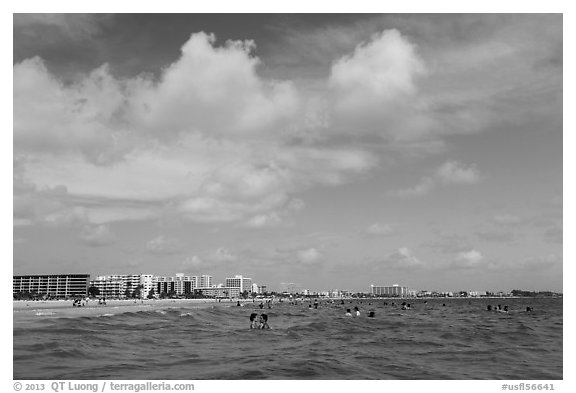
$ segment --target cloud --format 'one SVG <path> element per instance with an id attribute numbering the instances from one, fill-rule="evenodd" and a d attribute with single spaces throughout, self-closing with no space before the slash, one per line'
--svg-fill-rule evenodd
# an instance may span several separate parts
<path id="1" fill-rule="evenodd" d="M 468 167 L 456 161 L 448 161 L 441 165 L 436 171 L 434 176 L 443 183 L 450 184 L 474 184 L 480 181 L 481 178 L 477 170 L 473 167 Z"/>
<path id="2" fill-rule="evenodd" d="M 375 223 L 367 227 L 365 231 L 368 235 L 380 237 L 381 236 L 387 236 L 391 235 L 395 233 L 395 228 L 388 224 L 385 224 Z"/>
<path id="3" fill-rule="evenodd" d="M 318 262 L 323 258 L 323 254 L 317 249 L 313 247 L 312 248 L 301 250 L 297 252 L 297 257 L 299 262 L 303 264 L 313 264 Z"/>
<path id="4" fill-rule="evenodd" d="M 195 255 L 193 256 L 188 256 L 184 259 L 180 265 L 179 270 L 186 271 L 195 270 L 207 267 L 209 266 L 209 263 L 201 258 Z"/>
<path id="5" fill-rule="evenodd" d="M 196 33 L 184 44 L 180 58 L 164 70 L 157 80 L 141 77 L 120 80 L 111 74 L 106 64 L 72 83 L 64 83 L 49 72 L 41 58 L 28 59 L 14 65 L 14 149 L 22 181 L 36 189 L 52 188 L 62 185 L 67 189 L 67 198 L 60 198 L 56 207 L 33 207 L 38 222 L 53 210 L 68 211 L 81 209 L 87 220 L 96 223 L 130 220 L 158 219 L 167 214 L 198 222 L 243 222 L 255 227 L 275 224 L 302 208 L 304 202 L 293 199 L 293 194 L 319 186 L 339 185 L 376 167 L 379 159 L 369 151 L 351 146 L 295 144 L 289 137 L 291 131 L 300 127 L 299 96 L 289 82 L 280 82 L 260 77 L 255 70 L 261 61 L 251 54 L 255 43 L 248 41 L 234 41 L 217 48 L 214 35 Z M 20 195 L 15 190 L 16 203 L 32 205 L 44 203 L 45 199 Z M 35 222 L 32 218 L 16 217 L 15 223 Z"/>
<path id="6" fill-rule="evenodd" d="M 156 255 L 171 255 L 180 254 L 183 252 L 183 248 L 182 244 L 179 239 L 166 237 L 165 235 L 159 235 L 159 236 L 147 242 L 146 247 L 149 252 Z"/>
<path id="7" fill-rule="evenodd" d="M 387 195 L 396 196 L 422 196 L 427 194 L 439 185 L 442 184 L 468 185 L 475 184 L 481 181 L 482 177 L 478 171 L 474 166 L 467 166 L 456 161 L 447 161 L 441 165 L 429 176 L 423 177 L 418 184 L 409 188 L 390 191 Z"/>
<path id="8" fill-rule="evenodd" d="M 115 242 L 114 234 L 110 230 L 108 226 L 104 225 L 88 225 L 83 227 L 79 235 L 79 239 L 85 244 L 89 246 L 96 247 L 106 246 Z"/>
<path id="9" fill-rule="evenodd" d="M 469 268 L 481 266 L 480 262 L 484 260 L 482 253 L 475 249 L 471 249 L 471 250 L 460 252 L 455 256 L 454 261 L 456 266 L 460 267 Z"/>
<path id="10" fill-rule="evenodd" d="M 401 35 L 399 31 L 393 29 L 374 34 L 368 42 L 358 45 L 352 54 L 343 56 L 333 63 L 328 81 L 330 92 L 330 127 L 344 133 L 367 133 L 397 140 L 414 140 L 424 136 L 432 125 L 432 121 L 422 109 L 417 94 L 416 80 L 426 74 L 426 68 L 414 45 Z"/>
<path id="11" fill-rule="evenodd" d="M 61 37 L 65 37 L 71 40 L 79 40 L 89 38 L 98 34 L 101 32 L 101 24 L 107 22 L 111 17 L 110 15 L 98 14 L 37 14 L 29 13 L 23 14 L 13 14 L 13 19 L 14 29 L 21 34 L 28 36 L 32 36 L 36 39 L 42 39 L 47 40 L 46 35 Z"/>
<path id="12" fill-rule="evenodd" d="M 406 247 L 401 247 L 378 262 L 378 264 L 382 267 L 398 269 L 402 269 L 421 268 L 425 267 L 425 264 L 413 254 L 412 250 Z"/>

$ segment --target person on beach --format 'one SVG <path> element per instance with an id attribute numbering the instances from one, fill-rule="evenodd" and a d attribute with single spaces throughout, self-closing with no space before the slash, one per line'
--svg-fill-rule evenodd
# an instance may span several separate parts
<path id="1" fill-rule="evenodd" d="M 270 328 L 268 324 L 268 315 L 263 313 L 260 317 L 260 324 L 259 328 L 262 329 L 270 329 Z"/>
<path id="2" fill-rule="evenodd" d="M 250 329 L 254 329 L 259 328 L 258 320 L 257 322 L 256 319 L 257 313 L 251 313 L 250 318 Z"/>
<path id="3" fill-rule="evenodd" d="M 259 308 L 262 309 L 263 309 L 264 306 L 262 302 L 259 304 Z"/>

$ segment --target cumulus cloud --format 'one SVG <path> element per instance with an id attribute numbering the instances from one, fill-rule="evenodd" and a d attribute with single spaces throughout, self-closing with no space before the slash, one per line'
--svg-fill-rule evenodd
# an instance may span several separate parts
<path id="1" fill-rule="evenodd" d="M 392 196 L 422 196 L 427 194 L 440 184 L 470 185 L 480 182 L 482 178 L 478 170 L 473 166 L 467 166 L 456 161 L 447 161 L 441 165 L 430 175 L 422 178 L 419 183 L 412 187 L 404 189 L 394 190 L 388 193 Z"/>
<path id="2" fill-rule="evenodd" d="M 426 67 L 417 53 L 416 47 L 396 30 L 387 30 L 373 35 L 369 41 L 357 46 L 352 54 L 341 57 L 332 66 L 328 84 L 331 90 L 332 118 L 332 127 L 344 132 L 366 132 L 400 140 L 412 140 L 423 135 L 431 125 L 431 121 L 418 105 L 416 79 L 426 73 Z"/>
<path id="3" fill-rule="evenodd" d="M 20 162 L 22 179 L 33 188 L 42 189 L 64 185 L 69 196 L 59 200 L 60 207 L 36 209 L 36 215 L 41 217 L 44 211 L 81 209 L 91 223 L 100 223 L 125 220 L 160 218 L 166 213 L 199 222 L 243 222 L 255 227 L 275 224 L 302 208 L 303 202 L 294 198 L 293 194 L 318 186 L 343 184 L 353 177 L 376 168 L 378 157 L 363 148 L 294 144 L 285 136 L 299 127 L 300 99 L 292 84 L 263 78 L 255 72 L 260 60 L 251 54 L 255 44 L 250 41 L 236 41 L 217 47 L 213 35 L 197 32 L 182 47 L 181 57 L 163 71 L 157 80 L 141 76 L 130 79 L 115 78 L 106 64 L 73 83 L 64 83 L 50 73 L 40 58 L 27 59 L 14 66 L 14 154 Z M 22 197 L 15 189 L 17 203 L 33 205 L 44 200 Z M 30 223 L 29 218 L 15 216 L 15 223 Z"/>
<path id="4" fill-rule="evenodd" d="M 151 253 L 157 255 L 170 255 L 179 254 L 183 252 L 183 248 L 182 244 L 179 240 L 175 238 L 171 238 L 164 235 L 159 235 L 159 236 L 147 242 L 146 249 Z"/>
<path id="5" fill-rule="evenodd" d="M 110 230 L 108 226 L 104 225 L 88 225 L 84 226 L 79 234 L 79 239 L 85 244 L 94 247 L 98 247 L 108 245 L 114 243 L 115 239 L 113 234 Z"/>

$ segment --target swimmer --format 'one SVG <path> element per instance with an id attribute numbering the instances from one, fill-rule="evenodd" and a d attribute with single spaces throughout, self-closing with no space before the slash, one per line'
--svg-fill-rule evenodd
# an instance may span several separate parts
<path id="1" fill-rule="evenodd" d="M 268 315 L 266 314 L 261 314 L 260 319 L 260 324 L 259 328 L 262 329 L 270 329 L 269 325 L 268 324 Z"/>
<path id="2" fill-rule="evenodd" d="M 503 310 L 504 312 L 508 312 L 508 307 L 509 306 L 505 305 Z"/>
<path id="3" fill-rule="evenodd" d="M 258 322 L 256 320 L 257 313 L 251 313 L 250 318 L 250 329 L 252 329 L 259 328 Z"/>
<path id="4" fill-rule="evenodd" d="M 352 317 L 352 314 L 350 309 L 347 309 L 346 312 L 345 316 L 350 317 Z"/>
<path id="5" fill-rule="evenodd" d="M 526 307 L 526 312 L 532 312 L 533 310 L 533 308 L 531 307 Z"/>
<path id="6" fill-rule="evenodd" d="M 487 311 L 492 311 L 492 306 L 491 305 L 487 305 Z"/>
<path id="7" fill-rule="evenodd" d="M 370 318 L 374 318 L 375 316 L 375 312 L 373 311 L 369 311 L 368 317 Z"/>
<path id="8" fill-rule="evenodd" d="M 359 310 L 357 306 L 354 307 L 355 315 L 355 316 L 359 316 L 361 315 Z"/>

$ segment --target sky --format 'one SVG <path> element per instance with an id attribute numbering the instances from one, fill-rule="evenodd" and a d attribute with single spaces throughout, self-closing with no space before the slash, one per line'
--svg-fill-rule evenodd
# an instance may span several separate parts
<path id="1" fill-rule="evenodd" d="M 215 283 L 240 273 L 271 289 L 280 289 L 287 283 L 314 290 L 342 289 L 368 292 L 370 285 L 401 285 L 424 290 L 563 290 L 563 200 L 562 165 L 563 23 L 562 14 L 178 14 L 14 14 L 13 25 L 13 274 L 78 273 L 102 274 L 213 275 Z"/>

